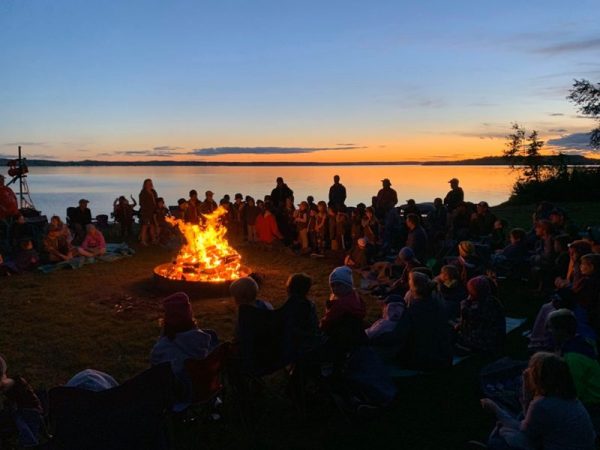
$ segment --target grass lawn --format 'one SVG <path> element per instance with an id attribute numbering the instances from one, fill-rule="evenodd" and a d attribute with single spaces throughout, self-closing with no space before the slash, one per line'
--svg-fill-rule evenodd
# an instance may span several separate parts
<path id="1" fill-rule="evenodd" d="M 22 374 L 36 387 L 48 388 L 65 382 L 78 371 L 89 367 L 108 372 L 121 382 L 147 367 L 149 353 L 158 336 L 161 293 L 154 288 L 151 275 L 153 266 L 171 260 L 169 252 L 154 248 L 140 248 L 134 257 L 115 262 L 90 265 L 74 271 L 63 271 L 51 274 L 34 273 L 0 279 L 0 352 L 7 358 L 10 372 Z M 285 397 L 278 376 L 272 380 L 257 420 L 257 429 L 251 433 L 244 432 L 235 411 L 230 410 L 222 422 L 200 425 L 189 431 L 209 448 L 304 449 L 346 448 L 359 449 L 381 445 L 417 449 L 458 449 L 468 439 L 484 439 L 493 424 L 493 419 L 482 412 L 479 404 L 478 371 L 487 362 L 477 358 L 472 358 L 449 370 L 398 381 L 400 393 L 395 405 L 375 419 L 348 424 L 328 402 L 309 410 L 306 419 L 298 417 Z M 321 316 L 328 293 L 327 276 L 338 261 L 293 256 L 283 251 L 267 252 L 253 248 L 241 247 L 244 263 L 264 276 L 265 280 L 260 296 L 278 306 L 285 300 L 284 282 L 290 273 L 302 271 L 311 275 L 315 282 L 312 295 Z M 194 312 L 200 326 L 214 329 L 223 340 L 231 338 L 235 319 L 234 306 L 229 298 L 193 299 Z M 541 303 L 529 296 L 526 286 L 506 284 L 501 287 L 501 296 L 506 305 L 508 316 L 532 318 Z M 528 225 L 524 218 L 530 216 L 532 208 L 495 208 L 496 215 L 509 218 L 511 225 Z M 526 342 L 518 330 L 509 336 L 507 354 L 524 359 Z M 372 299 L 366 297 L 371 321 L 379 317 L 380 306 Z M 191 443 L 183 439 L 180 448 L 194 448 Z M 580 210 L 569 207 L 575 221 L 583 223 L 574 212 Z M 580 209 L 587 213 L 589 206 Z"/>

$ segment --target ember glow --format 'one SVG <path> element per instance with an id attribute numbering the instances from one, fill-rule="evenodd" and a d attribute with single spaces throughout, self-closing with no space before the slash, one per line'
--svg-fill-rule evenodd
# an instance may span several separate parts
<path id="1" fill-rule="evenodd" d="M 155 268 L 155 273 L 163 278 L 192 282 L 221 282 L 235 280 L 245 275 L 241 265 L 241 257 L 237 251 L 229 245 L 225 236 L 227 229 L 220 221 L 220 217 L 227 213 L 226 208 L 220 207 L 212 213 L 205 215 L 203 223 L 199 224 L 187 223 L 179 219 L 167 218 L 168 222 L 177 226 L 185 237 L 185 243 L 172 263 L 163 264 Z"/>

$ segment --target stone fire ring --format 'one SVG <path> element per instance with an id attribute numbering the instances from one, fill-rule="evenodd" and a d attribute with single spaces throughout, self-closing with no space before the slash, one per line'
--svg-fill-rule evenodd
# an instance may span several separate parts
<path id="1" fill-rule="evenodd" d="M 194 281 L 178 280 L 165 277 L 158 273 L 161 269 L 170 267 L 172 263 L 165 263 L 154 268 L 154 283 L 156 288 L 165 294 L 171 294 L 177 292 L 184 292 L 193 298 L 216 298 L 229 296 L 229 287 L 234 280 L 218 281 Z M 240 269 L 241 276 L 247 276 L 252 272 L 247 266 Z"/>

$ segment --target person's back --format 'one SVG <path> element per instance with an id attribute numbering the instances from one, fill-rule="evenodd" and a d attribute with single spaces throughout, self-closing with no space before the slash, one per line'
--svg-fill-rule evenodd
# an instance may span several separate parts
<path id="1" fill-rule="evenodd" d="M 469 297 L 461 302 L 461 318 L 459 326 L 459 342 L 470 350 L 479 351 L 494 354 L 501 350 L 506 336 L 506 323 L 503 308 L 498 299 L 492 296 L 490 281 L 486 276 L 478 276 L 468 281 L 467 287 Z"/>
<path id="2" fill-rule="evenodd" d="M 574 380 L 578 397 L 584 404 L 590 404 L 597 407 L 600 406 L 600 365 L 595 354 L 593 347 L 587 340 L 580 336 L 576 336 L 565 344 L 561 349 L 563 358 L 568 365 Z"/>
<path id="3" fill-rule="evenodd" d="M 408 331 L 404 338 L 404 343 L 401 356 L 401 360 L 407 367 L 423 369 L 431 369 L 451 366 L 451 348 L 450 327 L 447 321 L 447 315 L 439 296 L 431 295 L 412 301 L 408 304 L 405 312 L 401 318 L 399 328 L 408 327 Z"/>
<path id="4" fill-rule="evenodd" d="M 317 344 L 318 328 L 318 321 L 315 304 L 307 298 L 297 295 L 290 295 L 287 300 L 284 306 L 289 312 L 289 325 L 291 329 L 291 335 L 293 350 L 296 353 L 302 354 L 313 348 Z"/>
<path id="5" fill-rule="evenodd" d="M 542 448 L 546 450 L 595 450 L 595 432 L 590 417 L 582 403 L 577 399 L 565 399 L 555 396 L 538 396 L 530 403 L 525 417 L 521 424 L 521 429 L 533 444 L 535 448 Z"/>

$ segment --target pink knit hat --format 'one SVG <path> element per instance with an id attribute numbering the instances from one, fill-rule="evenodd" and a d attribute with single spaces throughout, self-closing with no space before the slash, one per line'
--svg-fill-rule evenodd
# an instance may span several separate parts
<path id="1" fill-rule="evenodd" d="M 164 316 L 164 324 L 168 326 L 177 327 L 188 325 L 193 322 L 193 310 L 188 295 L 182 292 L 178 292 L 169 296 L 163 300 Z"/>

